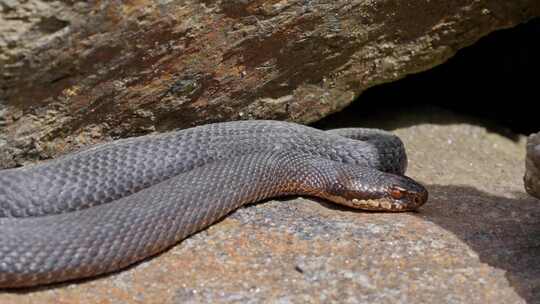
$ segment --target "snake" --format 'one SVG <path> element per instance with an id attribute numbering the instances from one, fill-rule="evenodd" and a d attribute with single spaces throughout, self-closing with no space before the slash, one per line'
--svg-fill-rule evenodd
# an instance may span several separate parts
<path id="1" fill-rule="evenodd" d="M 171 132 L 122 139 L 101 144 L 37 164 L 0 171 L 0 288 L 6 289 L 36 286 L 93 277 L 118 271 L 164 251 L 222 219 L 235 210 L 249 204 L 283 196 L 301 196 L 314 197 L 357 209 L 395 212 L 416 210 L 427 201 L 428 193 L 425 187 L 406 175 L 407 159 L 403 142 L 395 134 L 377 129 L 349 128 L 326 131 L 290 122 L 263 120 L 247 120 L 208 124 Z"/>

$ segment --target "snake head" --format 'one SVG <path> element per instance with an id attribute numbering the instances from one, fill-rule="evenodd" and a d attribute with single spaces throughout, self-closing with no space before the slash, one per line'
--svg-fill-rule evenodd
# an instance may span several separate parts
<path id="1" fill-rule="evenodd" d="M 386 211 L 395 212 L 415 210 L 425 203 L 428 198 L 428 193 L 425 187 L 408 177 L 399 175 L 382 172 L 370 167 L 347 166 L 338 174 L 330 187 L 331 191 L 327 194 L 327 198 L 334 202 L 354 208 L 359 209 L 375 211 Z"/>

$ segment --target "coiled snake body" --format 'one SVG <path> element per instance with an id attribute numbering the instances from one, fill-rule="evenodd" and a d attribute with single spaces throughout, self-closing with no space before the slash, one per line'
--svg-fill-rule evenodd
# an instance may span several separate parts
<path id="1" fill-rule="evenodd" d="M 407 161 L 403 145 L 397 137 L 383 131 L 367 129 L 339 129 L 326 132 L 291 123 L 272 121 L 242 121 L 207 125 L 170 133 L 127 139 L 101 145 L 37 165 L 0 171 L 0 288 L 31 286 L 93 276 L 118 270 L 168 248 L 194 233 L 212 224 L 240 206 L 268 198 L 287 195 L 311 195 L 353 207 L 370 210 L 397 211 L 414 210 L 427 201 L 427 191 L 419 184 L 404 175 Z"/>

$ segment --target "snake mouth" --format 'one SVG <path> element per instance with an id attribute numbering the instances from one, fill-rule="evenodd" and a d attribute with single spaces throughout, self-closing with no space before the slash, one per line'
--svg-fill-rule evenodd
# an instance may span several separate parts
<path id="1" fill-rule="evenodd" d="M 428 197 L 428 192 L 426 191 L 415 193 L 409 193 L 398 199 L 391 196 L 389 197 L 384 196 L 376 198 L 357 198 L 344 196 L 332 195 L 327 196 L 328 199 L 335 203 L 356 209 L 371 211 L 398 212 L 412 211 L 417 209 L 427 201 Z"/>
<path id="2" fill-rule="evenodd" d="M 375 211 L 401 212 L 406 211 L 412 211 L 418 209 L 424 202 L 419 200 L 415 200 L 409 203 L 398 202 L 384 198 L 379 199 L 373 199 L 363 200 L 353 199 L 348 201 L 350 207 L 366 210 Z"/>
<path id="3" fill-rule="evenodd" d="M 336 203 L 350 207 L 356 209 L 371 211 L 377 211 L 398 212 L 411 211 L 416 209 L 419 207 L 412 204 L 399 203 L 389 199 L 384 198 L 376 199 L 346 199 L 342 197 L 334 197 L 330 199 Z"/>

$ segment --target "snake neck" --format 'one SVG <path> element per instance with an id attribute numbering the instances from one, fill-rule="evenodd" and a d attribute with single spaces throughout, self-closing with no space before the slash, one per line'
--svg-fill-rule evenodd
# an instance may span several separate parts
<path id="1" fill-rule="evenodd" d="M 283 153 L 284 156 L 277 154 L 272 162 L 274 164 L 279 163 L 278 172 L 272 172 L 276 180 L 268 179 L 269 182 L 281 186 L 276 188 L 278 192 L 284 195 L 303 195 L 317 197 L 324 199 L 331 199 L 340 195 L 341 189 L 344 183 L 350 178 L 351 170 L 361 168 L 360 172 L 369 178 L 373 173 L 380 174 L 378 170 L 367 167 L 361 167 L 351 164 L 347 164 L 318 157 L 312 155 Z M 354 174 L 359 175 L 356 171 Z"/>

